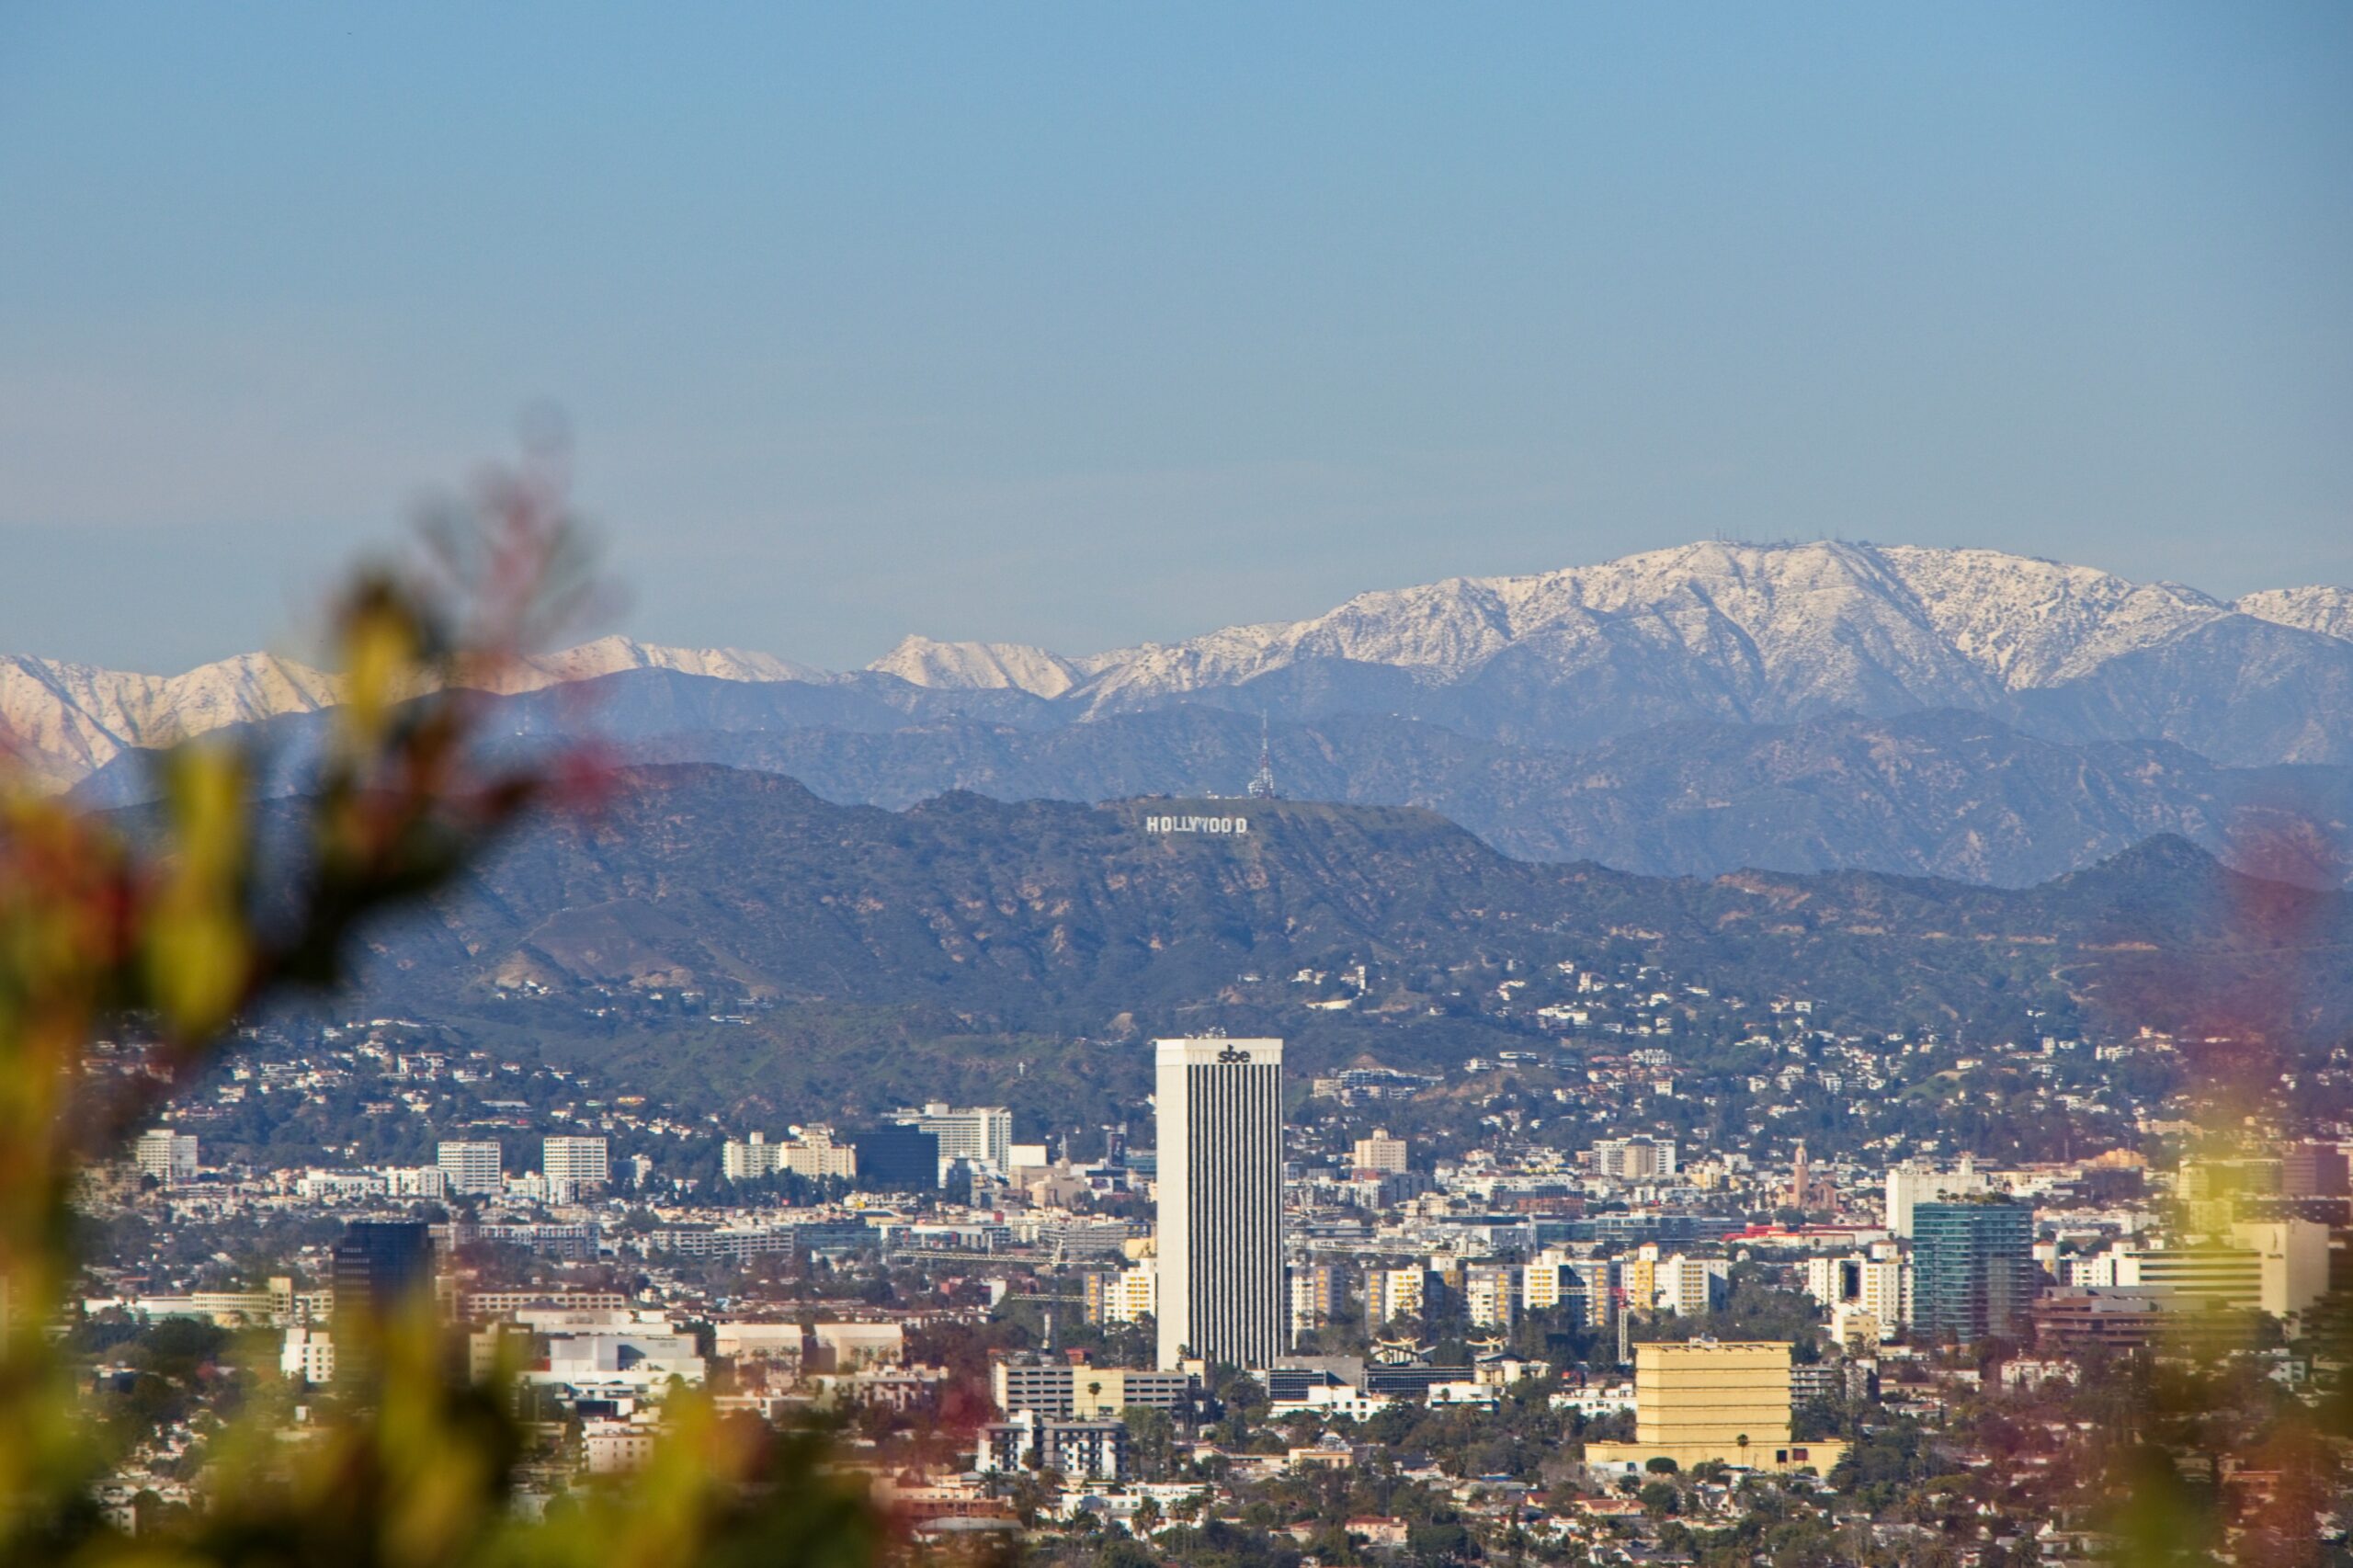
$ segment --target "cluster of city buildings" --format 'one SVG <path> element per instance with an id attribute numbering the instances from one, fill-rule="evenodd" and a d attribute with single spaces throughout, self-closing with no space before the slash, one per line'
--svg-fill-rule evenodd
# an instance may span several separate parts
<path id="1" fill-rule="evenodd" d="M 1511 1083 L 1551 1059 L 1470 1063 L 1495 1087 L 1481 1141 L 1428 1141 L 1409 1131 L 1440 1079 L 1363 1064 L 1314 1081 L 1287 1112 L 1284 1041 L 1205 1037 L 1156 1042 L 1149 1149 L 1113 1131 L 1098 1160 L 1077 1163 L 1017 1135 L 1006 1107 L 910 1106 L 846 1131 L 813 1123 L 723 1138 L 642 1104 L 584 1106 L 613 1131 L 546 1132 L 534 1168 L 507 1170 L 504 1102 L 472 1102 L 491 1135 L 439 1139 L 431 1164 L 233 1174 L 208 1169 L 198 1135 L 170 1123 L 139 1139 L 131 1165 L 175 1217 L 290 1205 L 350 1218 L 341 1244 L 256 1289 L 176 1289 L 127 1269 L 85 1312 L 277 1327 L 287 1377 L 332 1381 L 338 1312 L 431 1288 L 481 1369 L 506 1368 L 581 1431 L 580 1473 L 627 1471 L 651 1452 L 671 1390 L 723 1383 L 727 1403 L 779 1421 L 814 1404 L 937 1414 L 952 1374 L 908 1361 L 909 1336 L 1028 1309 L 1041 1329 L 1033 1352 L 998 1356 L 958 1465 L 914 1483 L 891 1471 L 908 1507 L 996 1520 L 1011 1477 L 1059 1477 L 1062 1502 L 1131 1524 L 1188 1500 L 1210 1507 L 1240 1478 L 1357 1463 L 1367 1432 L 1406 1413 L 1452 1408 L 1506 1420 L 1511 1390 L 1544 1386 L 1547 1409 L 1591 1426 L 1581 1451 L 1600 1506 L 1619 1481 L 1721 1471 L 1820 1483 L 1847 1453 L 1806 1412 L 1863 1399 L 1893 1416 L 1931 1415 L 1974 1374 L 1946 1364 L 1955 1347 L 1993 1346 L 2005 1388 L 2073 1378 L 2084 1357 L 2145 1353 L 2267 1318 L 2297 1332 L 2352 1282 L 2347 1159 L 2335 1142 L 2275 1139 L 2209 1154 L 2188 1127 L 2150 1126 L 2185 1153 L 2168 1168 L 2120 1146 L 2078 1159 L 1992 1165 L 1921 1143 L 1818 1159 L 1764 1123 L 1741 1147 L 1612 1115 L 1575 1148 L 1540 1138 Z M 1206 1436 L 1232 1369 L 1246 1372 L 1295 1443 L 1225 1453 Z M 1608 1056 L 1565 1100 L 1699 1092 L 1645 1046 Z M 1739 1331 L 1742 1290 L 1810 1301 L 1814 1324 L 1771 1338 Z M 533 1283 L 471 1280 L 457 1261 L 482 1242 L 538 1260 Z M 719 1144 L 715 1183 L 659 1182 L 665 1147 Z M 1137 1452 L 1135 1413 L 1168 1416 L 1188 1471 Z M 919 1301 L 854 1287 L 912 1271 L 926 1282 Z M 467 1067 L 397 1055 L 397 1071 L 434 1083 Z M 619 1266 L 634 1290 L 560 1281 Z M 1118 1358 L 1062 1348 L 1057 1334 L 1122 1347 Z M 796 1283 L 764 1287 L 741 1272 L 775 1265 Z M 613 1156 L 614 1132 L 654 1152 Z"/>
<path id="2" fill-rule="evenodd" d="M 442 1140 L 432 1165 L 350 1167 L 312 1167 L 272 1173 L 276 1187 L 305 1199 L 357 1200 L 381 1199 L 438 1200 L 461 1197 L 496 1197 L 534 1203 L 569 1205 L 604 1192 L 614 1178 L 607 1138 L 564 1134 L 542 1138 L 539 1169 L 511 1173 L 504 1169 L 505 1144 L 494 1140 Z M 140 1173 L 169 1191 L 194 1188 L 202 1174 L 201 1140 L 197 1134 L 162 1128 L 143 1132 L 132 1145 L 132 1164 Z"/>

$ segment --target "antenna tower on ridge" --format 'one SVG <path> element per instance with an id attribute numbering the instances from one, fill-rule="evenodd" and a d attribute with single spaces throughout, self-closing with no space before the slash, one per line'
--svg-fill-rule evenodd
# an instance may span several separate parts
<path id="1" fill-rule="evenodd" d="M 1258 800 L 1274 800 L 1279 798 L 1272 767 L 1268 723 L 1266 714 L 1262 713 L 1262 741 L 1257 769 L 1247 788 L 1247 798 Z"/>

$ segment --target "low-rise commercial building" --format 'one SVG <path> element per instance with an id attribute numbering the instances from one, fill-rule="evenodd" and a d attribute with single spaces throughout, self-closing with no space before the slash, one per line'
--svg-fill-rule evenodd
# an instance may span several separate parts
<path id="1" fill-rule="evenodd" d="M 1845 1454 L 1845 1444 L 1833 1441 L 1795 1442 L 1791 1437 L 1790 1346 L 1785 1342 L 1695 1342 L 1685 1344 L 1645 1344 L 1638 1346 L 1636 1372 L 1636 1437 L 1632 1443 L 1588 1443 L 1586 1462 L 1599 1468 L 1639 1473 L 1654 1459 L 1666 1459 L 1684 1471 L 1706 1462 L 1779 1471 L 1813 1470 L 1825 1474 Z"/>
<path id="2" fill-rule="evenodd" d="M 1191 1399 L 1192 1379 L 1187 1372 L 1063 1363 L 1023 1364 L 1000 1360 L 992 1369 L 993 1393 L 999 1410 L 1009 1415 L 1024 1411 L 1056 1419 L 1084 1419 L 1114 1415 L 1131 1407 L 1169 1411 L 1182 1409 Z"/>

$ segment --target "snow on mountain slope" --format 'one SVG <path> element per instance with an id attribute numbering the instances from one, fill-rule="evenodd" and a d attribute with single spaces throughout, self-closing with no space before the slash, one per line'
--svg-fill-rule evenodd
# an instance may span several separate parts
<path id="1" fill-rule="evenodd" d="M 1576 666 L 1590 643 L 1672 651 L 1706 662 L 1731 690 L 1797 702 L 1837 702 L 1881 686 L 1902 690 L 1923 706 L 1977 706 L 1993 692 L 2050 685 L 2232 612 L 2192 589 L 2132 583 L 2106 573 L 1994 552 L 1825 543 L 1768 547 L 1708 542 L 1533 576 L 1455 580 L 1417 588 L 1367 594 L 1310 621 L 1230 630 L 1174 645 L 1149 645 L 1106 654 L 1084 694 L 1103 705 L 1247 680 L 1305 658 L 1336 658 L 1407 669 L 1427 680 L 1461 681 L 1507 649 L 1529 652 L 1564 670 Z"/>
<path id="2" fill-rule="evenodd" d="M 2267 591 L 2227 605 L 2192 589 L 1995 551 L 1830 542 L 1767 546 L 1711 541 L 1522 577 L 1465 578 L 1360 595 L 1324 614 L 1073 658 L 1025 644 L 907 638 L 858 676 L 834 675 L 756 652 L 663 648 L 610 636 L 507 672 L 494 684 L 516 693 L 637 669 L 670 670 L 732 682 L 900 682 L 938 694 L 952 711 L 1019 695 L 1075 721 L 1250 687 L 1249 703 L 1302 718 L 1348 711 L 1404 712 L 1494 741 L 1574 749 L 1662 722 L 1790 722 L 1844 710 L 1882 715 L 1937 707 L 1981 711 L 2053 739 L 2169 738 L 2226 763 L 2353 760 L 2353 591 L 2330 586 Z M 290 661 L 256 653 L 165 679 L 28 658 L 0 659 L 0 736 L 44 782 L 71 784 L 123 749 L 334 702 L 333 677 Z"/>
<path id="3" fill-rule="evenodd" d="M 1016 689 L 1050 699 L 1060 697 L 1085 676 L 1079 663 L 1032 646 L 1002 642 L 944 642 L 912 634 L 866 668 L 871 672 L 892 676 L 916 686 L 942 689 L 999 690 Z"/>
<path id="4" fill-rule="evenodd" d="M 1938 631 L 1955 650 L 2011 690 L 2031 689 L 2084 676 L 2110 658 L 2169 640 L 2229 614 L 2229 608 L 2194 590 L 2169 584 L 2137 584 L 2097 570 L 1984 551 L 1890 547 L 1877 552 L 1913 594 Z"/>
<path id="5" fill-rule="evenodd" d="M 226 726 L 330 707 L 339 699 L 336 676 L 279 655 L 248 653 L 167 677 L 21 656 L 0 656 L 0 747 L 40 784 L 58 789 L 75 783 L 127 749 L 164 746 Z M 729 680 L 829 682 L 839 677 L 764 653 L 657 647 L 611 636 L 501 671 L 486 687 L 511 694 L 636 669 L 666 669 Z"/>
<path id="6" fill-rule="evenodd" d="M 0 745 L 43 784 L 69 784 L 129 747 L 163 745 L 222 725 L 315 710 L 334 701 L 332 677 L 301 664 L 269 654 L 249 653 L 166 677 L 24 657 L 0 657 Z"/>
<path id="7" fill-rule="evenodd" d="M 494 685 L 502 691 L 529 690 L 637 669 L 662 669 L 720 679 L 750 682 L 801 681 L 819 684 L 835 678 L 831 673 L 761 653 L 730 649 L 690 649 L 645 644 L 622 636 L 608 636 L 558 653 L 528 659 L 522 668 L 505 671 Z"/>
<path id="8" fill-rule="evenodd" d="M 2300 588 L 2264 591 L 2242 597 L 2232 607 L 2241 613 L 2274 623 L 2353 642 L 2353 589 L 2331 586 L 2310 586 Z"/>

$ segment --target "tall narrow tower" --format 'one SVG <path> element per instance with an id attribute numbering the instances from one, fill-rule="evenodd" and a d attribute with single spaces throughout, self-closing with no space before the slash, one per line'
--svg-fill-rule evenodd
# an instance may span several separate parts
<path id="1" fill-rule="evenodd" d="M 1254 1369 L 1268 1368 L 1283 1350 L 1285 1311 L 1281 1224 L 1281 1041 L 1278 1040 L 1179 1039 L 1156 1040 L 1158 1362 L 1171 1369 L 1188 1357 Z"/>
<path id="2" fill-rule="evenodd" d="M 1256 800 L 1276 800 L 1278 794 L 1271 760 L 1270 738 L 1267 716 L 1262 713 L 1262 741 L 1257 770 L 1248 785 L 1247 797 Z"/>

